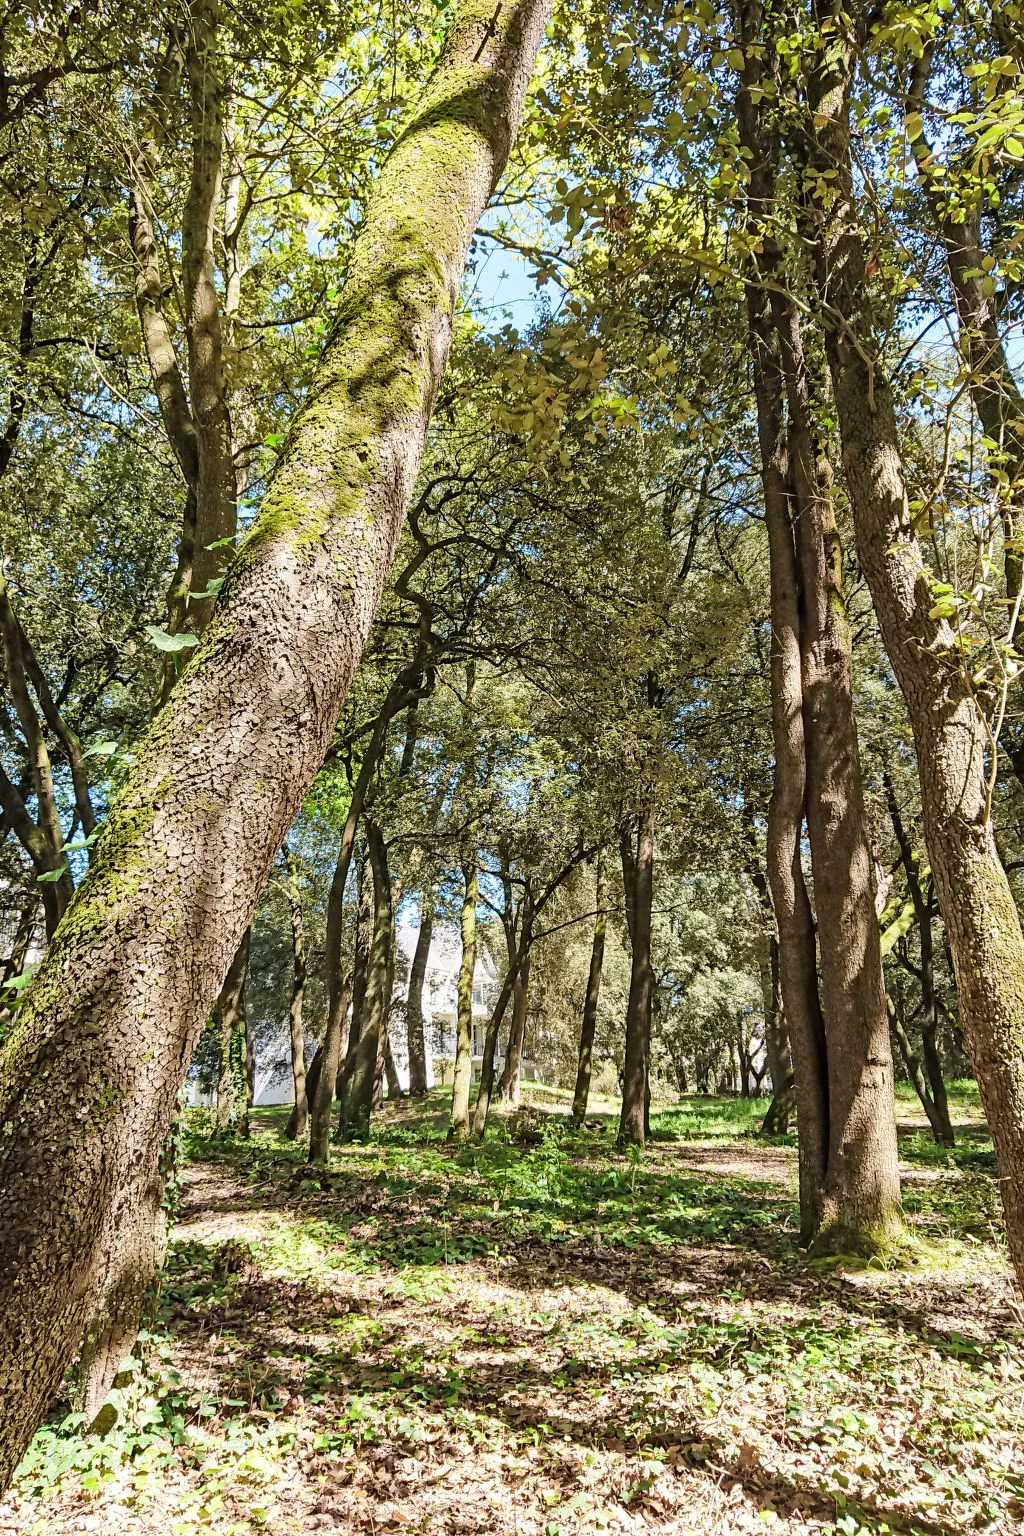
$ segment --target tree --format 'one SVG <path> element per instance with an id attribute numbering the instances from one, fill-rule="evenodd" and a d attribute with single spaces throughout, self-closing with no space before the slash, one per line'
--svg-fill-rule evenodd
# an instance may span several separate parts
<path id="1" fill-rule="evenodd" d="M 229 574 L 197 653 L 144 741 L 98 846 L 93 868 L 40 970 L 4 1053 L 2 1120 L 11 1127 L 4 1146 L 0 1239 L 0 1374 L 4 1429 L 0 1479 L 5 1485 L 79 1338 L 97 1275 L 110 1264 L 127 1279 L 152 1266 L 153 1255 L 117 1253 L 115 1230 L 136 1229 L 134 1214 L 152 1183 L 159 1148 L 192 1045 L 240 941 L 283 833 L 321 762 L 391 560 L 448 348 L 455 297 L 472 231 L 506 160 L 546 16 L 545 5 L 528 0 L 497 13 L 470 0 L 453 19 L 428 89 L 377 180 L 350 263 L 333 339 L 325 351 L 316 386 L 293 424 L 257 522 Z M 60 1108 L 41 1137 L 28 1085 L 42 1072 Z"/>
<path id="2" fill-rule="evenodd" d="M 1020 921 L 995 844 L 985 760 L 989 737 L 987 722 L 962 667 L 954 632 L 935 594 L 912 517 L 892 391 L 875 333 L 864 246 L 856 218 L 851 151 L 850 104 L 855 57 L 866 19 L 860 10 L 848 20 L 827 8 L 813 13 L 814 22 L 834 29 L 833 37 L 812 61 L 807 84 L 806 163 L 809 175 L 830 172 L 831 190 L 812 199 L 819 233 L 817 272 L 826 347 L 836 398 L 846 475 L 857 529 L 858 548 L 890 659 L 906 701 L 914 733 L 922 791 L 926 842 L 955 966 L 962 1021 L 996 1148 L 1010 1250 L 1017 1273 L 1024 1278 L 1024 1053 L 1024 943 Z"/>
<path id="3" fill-rule="evenodd" d="M 594 923 L 592 949 L 580 1038 L 578 1067 L 572 1109 L 572 1121 L 578 1126 L 582 1124 L 586 1116 L 592 1071 L 594 1046 L 603 967 L 607 914 L 606 908 L 607 892 L 604 870 L 603 853 L 599 851 L 597 857 L 595 903 L 596 913 Z"/>

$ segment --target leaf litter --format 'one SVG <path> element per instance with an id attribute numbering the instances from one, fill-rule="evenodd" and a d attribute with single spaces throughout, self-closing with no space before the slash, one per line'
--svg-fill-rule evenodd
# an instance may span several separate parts
<path id="1" fill-rule="evenodd" d="M 604 1119 L 575 1134 L 559 1114 L 533 1111 L 502 1121 L 484 1147 L 447 1147 L 440 1100 L 387 1110 L 370 1146 L 338 1148 L 330 1176 L 308 1169 L 268 1113 L 248 1143 L 214 1143 L 194 1116 L 159 1313 L 114 1391 L 118 1423 L 103 1437 L 85 1437 L 64 1403 L 36 1438 L 0 1514 L 0 1532 L 298 1536 L 298 1532 L 439 1532 L 539 1536 L 652 1531 L 704 1536 L 760 1531 L 943 1536 L 1024 1531 L 1024 1331 L 1000 1238 L 991 1153 L 982 1130 L 969 1128 L 956 1153 L 939 1155 L 911 1124 L 902 1139 L 907 1207 L 921 1243 L 915 1261 L 891 1267 L 809 1263 L 796 1245 L 795 1153 L 785 1138 L 766 1145 L 697 1100 L 656 1120 L 656 1140 L 645 1157 L 617 1157 Z"/>

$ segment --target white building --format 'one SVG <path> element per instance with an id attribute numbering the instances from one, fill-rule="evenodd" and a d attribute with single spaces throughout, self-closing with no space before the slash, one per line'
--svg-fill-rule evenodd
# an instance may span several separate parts
<path id="1" fill-rule="evenodd" d="M 428 1087 L 451 1082 L 456 1048 L 458 979 L 461 966 L 461 934 L 453 925 L 437 925 L 433 932 L 424 983 L 423 998 Z M 259 1041 L 254 1076 L 254 1107 L 269 1107 L 291 1104 L 293 1097 L 289 1025 L 285 1018 L 271 1038 Z M 395 1064 L 402 1087 L 408 1089 L 408 1063 L 404 1007 L 408 995 L 409 975 L 419 931 L 418 924 L 398 923 L 396 930 L 396 980 L 392 1000 L 390 1037 Z M 487 1025 L 502 982 L 486 945 L 478 941 L 473 986 L 473 1078 L 479 1077 Z M 190 1105 L 210 1104 L 213 1096 L 201 1093 L 198 1082 L 190 1077 L 186 1088 Z M 496 1060 L 498 1070 L 502 1067 L 511 1011 L 509 1007 L 503 1024 Z M 530 1080 L 536 1075 L 532 1062 L 524 1057 L 521 1074 Z M 307 1061 L 316 1043 L 307 1038 Z"/>

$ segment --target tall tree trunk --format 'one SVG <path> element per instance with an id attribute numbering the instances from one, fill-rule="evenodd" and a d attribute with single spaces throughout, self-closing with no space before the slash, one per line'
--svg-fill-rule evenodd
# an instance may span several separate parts
<path id="1" fill-rule="evenodd" d="M 866 261 L 857 218 L 850 145 L 849 100 L 857 42 L 844 12 L 822 9 L 835 35 L 811 83 L 807 126 L 809 170 L 830 172 L 829 205 L 816 207 L 821 237 L 816 250 L 828 358 L 834 384 L 848 488 L 853 509 L 861 563 L 871 591 L 886 647 L 905 699 L 914 734 L 922 791 L 925 837 L 940 906 L 953 955 L 963 1027 L 995 1145 L 1010 1251 L 1018 1277 L 1024 1284 L 1024 945 L 1018 913 L 995 845 L 985 767 L 987 730 L 969 686 L 949 623 L 936 616 L 930 583 L 910 511 L 893 396 L 879 351 L 865 275 Z"/>
<path id="2" fill-rule="evenodd" d="M 316 1046 L 305 1077 L 305 1096 L 307 1108 L 307 1121 L 323 1074 L 324 1054 L 323 1041 Z M 294 1105 L 284 1135 L 289 1139 L 297 1139 L 298 1114 Z"/>
<path id="3" fill-rule="evenodd" d="M 935 1118 L 928 1114 L 938 1142 L 953 1147 L 955 1139 L 948 1107 L 948 1101 L 937 1044 L 938 1008 L 934 974 L 934 896 L 930 886 L 927 896 L 921 884 L 920 863 L 905 826 L 892 780 L 886 768 L 883 778 L 890 815 L 897 841 L 918 926 L 921 963 L 918 977 L 921 989 L 922 1031 L 922 1056 Z"/>
<path id="4" fill-rule="evenodd" d="M 393 986 L 394 964 L 393 954 L 394 910 L 386 844 L 376 823 L 367 817 L 365 823 L 367 844 L 373 879 L 373 940 L 364 998 L 360 1010 L 359 1031 L 346 1063 L 341 1110 L 345 1138 L 368 1140 L 374 1093 L 379 1068 L 383 1065 L 383 1034 L 387 1028 Z"/>
<path id="5" fill-rule="evenodd" d="M 404 1097 L 391 1045 L 389 1030 L 385 1028 L 383 1032 L 383 1062 L 389 1101 L 393 1103 Z"/>
<path id="6" fill-rule="evenodd" d="M 618 1136 L 619 1147 L 645 1145 L 647 1120 L 648 1066 L 650 1044 L 651 962 L 651 940 L 655 814 L 652 800 L 637 818 L 637 850 L 632 859 L 631 882 L 624 867 L 624 876 L 633 888 L 627 899 L 627 911 L 631 912 L 631 973 L 626 1019 L 623 1091 Z"/>
<path id="7" fill-rule="evenodd" d="M 199 633 L 212 610 L 216 589 L 209 591 L 209 582 L 221 579 L 231 550 L 223 541 L 233 541 L 236 530 L 236 487 L 222 345 L 220 303 L 214 276 L 214 241 L 220 208 L 224 131 L 225 85 L 218 32 L 219 0 L 193 0 L 188 22 L 185 64 L 188 83 L 193 166 L 182 224 L 182 272 L 189 383 L 199 465 L 189 626 Z"/>
<path id="8" fill-rule="evenodd" d="M 169 324 L 163 308 L 165 285 L 149 184 L 154 172 L 154 146 L 145 143 L 131 164 L 128 221 L 129 240 L 136 269 L 135 294 L 142 338 L 163 428 L 178 463 L 185 486 L 185 500 L 176 567 L 167 595 L 168 632 L 179 633 L 186 625 L 195 546 L 199 462 L 196 431 Z M 168 657 L 164 670 L 160 702 L 165 699 L 177 673 L 172 658 Z"/>
<path id="9" fill-rule="evenodd" d="M 236 953 L 214 1009 L 220 1045 L 221 1067 L 216 1096 L 216 1130 L 222 1135 L 248 1138 L 250 1097 L 246 1067 L 247 1049 L 246 988 L 251 930 L 247 929 Z"/>
<path id="10" fill-rule="evenodd" d="M 1024 571 L 1024 551 L 1021 547 L 1021 526 L 1024 515 L 1024 400 L 1011 367 L 1003 331 L 1002 298 L 997 291 L 988 292 L 983 224 L 987 193 L 980 178 L 973 198 L 960 196 L 953 214 L 946 167 L 934 151 L 925 129 L 926 93 L 935 44 L 927 43 L 912 66 L 906 105 L 919 115 L 918 131 L 908 136 L 924 194 L 946 253 L 946 264 L 958 322 L 958 342 L 972 403 L 988 445 L 990 483 L 1002 523 L 1005 591 L 1011 613 L 1020 593 Z M 1017 64 L 1023 63 L 1018 29 L 1009 20 L 1004 34 L 993 28 L 993 53 L 1000 54 L 1016 46 Z M 1013 631 L 1014 644 L 1019 650 L 1024 629 L 1024 612 L 1019 612 Z M 1007 755 L 1023 783 L 1024 759 L 1019 749 Z M 1004 89 L 1015 90 L 1008 75 Z"/>
<path id="11" fill-rule="evenodd" d="M 773 280 L 771 304 L 759 284 L 748 284 L 748 306 L 772 572 L 776 782 L 770 831 L 789 843 L 790 878 L 783 877 L 779 850 L 772 850 L 780 947 L 784 944 L 783 981 L 798 1082 L 807 1077 L 807 1151 L 801 1198 L 803 1235 L 838 1249 L 871 1250 L 902 1229 L 893 1096 L 893 1074 L 852 694 L 851 647 L 843 594 L 842 557 L 829 488 L 827 456 L 816 444 L 811 384 L 795 309 L 777 289 L 778 252 L 770 229 L 776 168 L 775 147 L 762 130 L 763 97 L 754 92 L 776 60 L 756 47 L 765 13 L 754 4 L 744 6 L 742 32 L 750 50 L 744 67 L 739 108 L 741 138 L 753 157 L 747 209 L 752 230 L 765 226 L 761 271 Z M 793 910 L 799 837 L 801 815 L 807 816 L 818 915 L 822 992 L 810 998 L 814 933 L 794 933 L 810 915 Z M 788 435 L 783 422 L 783 388 L 791 417 Z M 801 730 L 787 715 L 800 704 Z"/>
<path id="12" fill-rule="evenodd" d="M 315 1092 L 310 1094 L 310 1162 L 316 1166 L 329 1167 L 331 1112 L 336 1082 L 347 1047 L 346 1031 L 353 990 L 353 975 L 343 972 L 342 935 L 345 893 L 355 839 L 354 831 L 351 839 L 343 838 L 328 898 L 327 931 L 325 946 L 325 963 L 328 997 L 328 1015 L 323 1044 L 324 1061 Z"/>
<path id="13" fill-rule="evenodd" d="M 936 1107 L 923 1074 L 920 1060 L 914 1051 L 906 1026 L 904 1014 L 902 992 L 894 998 L 891 994 L 888 1000 L 890 1022 L 909 1079 L 925 1112 L 935 1141 L 941 1144 L 942 1130 Z"/>
<path id="14" fill-rule="evenodd" d="M 794 524 L 803 598 L 801 640 L 804 729 L 807 757 L 806 814 L 811 854 L 821 972 L 821 998 L 827 1045 L 829 1140 L 821 1223 L 815 1246 L 845 1252 L 872 1251 L 899 1235 L 903 1227 L 895 1121 L 894 1078 L 875 900 L 873 861 L 868 836 L 852 689 L 852 645 L 846 610 L 842 551 L 832 502 L 826 444 L 816 443 L 809 373 L 796 313 L 788 297 L 772 294 L 790 413 L 789 467 L 795 502 Z"/>
<path id="15" fill-rule="evenodd" d="M 425 1024 L 423 1012 L 423 992 L 433 933 L 436 884 L 423 889 L 421 900 L 419 931 L 411 965 L 406 1007 L 406 1026 L 409 1067 L 409 1093 L 411 1098 L 424 1098 L 427 1092 Z"/>
<path id="16" fill-rule="evenodd" d="M 139 748 L 94 853 L 94 861 L 19 1012 L 19 1029 L 3 1045 L 0 1173 L 0 1488 L 6 1485 L 77 1347 L 101 1275 L 128 1265 L 134 1280 L 151 1257 L 117 1247 L 155 1180 L 159 1153 L 191 1054 L 295 812 L 323 759 L 391 564 L 448 351 L 452 317 L 470 239 L 505 163 L 548 12 L 547 0 L 511 0 L 496 13 L 490 0 L 464 0 L 450 24 L 430 84 L 375 180 L 350 257 L 331 339 L 268 485 L 258 522 L 234 564 L 195 657 Z M 36 1107 L 43 1086 L 53 1111 L 41 1126 Z"/>
<path id="17" fill-rule="evenodd" d="M 762 134 L 758 109 L 763 76 L 774 68 L 774 55 L 758 49 L 761 8 L 753 4 L 741 8 L 745 61 L 738 102 L 741 143 L 749 150 L 748 233 L 763 244 L 766 253 L 747 286 L 747 307 L 770 566 L 772 724 L 775 759 L 767 838 L 768 877 L 778 933 L 781 982 L 795 1073 L 798 1123 L 801 1238 L 809 1242 L 820 1226 L 829 1137 L 827 1054 L 818 985 L 814 922 L 803 874 L 801 845 L 806 789 L 799 579 L 792 516 L 783 384 L 776 333 L 768 294 L 761 281 L 761 271 L 771 278 L 778 260 L 771 229 L 776 168 L 768 136 Z"/>
<path id="18" fill-rule="evenodd" d="M 606 907 L 607 885 L 603 851 L 598 852 L 596 864 L 596 908 L 591 957 L 583 1013 L 578 1059 L 578 1066 L 571 1117 L 573 1124 L 580 1127 L 585 1119 L 591 1081 L 593 1048 L 596 1031 L 598 1007 L 602 976 L 607 917 Z"/>
<path id="19" fill-rule="evenodd" d="M 342 956 L 345 893 L 360 820 L 370 787 L 384 751 L 389 723 L 408 701 L 413 673 L 405 667 L 394 680 L 373 728 L 354 783 L 328 898 L 325 963 L 328 997 L 328 1018 L 324 1041 L 325 1065 L 319 1104 L 311 1103 L 310 1132 L 310 1162 L 321 1167 L 329 1164 L 331 1098 L 347 1053 L 346 1025 L 350 1003 L 355 1011 L 361 1006 L 367 967 L 356 966 L 357 977 L 349 979 L 343 971 Z M 370 938 L 365 950 L 368 965 Z"/>
<path id="20" fill-rule="evenodd" d="M 358 1044 L 366 1016 L 366 998 L 370 972 L 375 926 L 375 911 L 374 890 L 368 851 L 364 848 L 357 864 L 357 888 L 354 942 L 354 959 L 351 988 L 351 1017 L 348 1029 L 346 1047 L 335 1090 L 339 1106 L 335 1138 L 339 1143 L 344 1140 L 346 1132 L 346 1117 L 345 1102 L 348 1084 L 356 1067 L 358 1056 Z"/>
<path id="21" fill-rule="evenodd" d="M 772 1100 L 762 1122 L 761 1133 L 767 1136 L 785 1134 L 796 1105 L 795 1076 L 784 1011 L 781 982 L 778 938 L 772 933 L 769 943 L 768 973 L 764 983 L 765 1005 L 765 1042 L 767 1069 L 772 1081 Z"/>
<path id="22" fill-rule="evenodd" d="M 533 937 L 534 910 L 529 891 L 524 894 L 523 915 L 518 944 L 513 954 L 497 1000 L 489 1019 L 485 1037 L 478 1094 L 473 1117 L 473 1133 L 479 1139 L 483 1139 L 494 1085 L 494 1065 L 499 1033 L 510 1000 L 514 997 L 517 985 L 523 978 L 523 967 L 527 964 Z M 515 1029 L 515 1018 L 511 1029 Z"/>
<path id="23" fill-rule="evenodd" d="M 292 850 L 286 842 L 284 849 L 284 855 L 287 878 L 287 895 L 292 936 L 293 970 L 292 990 L 289 1013 L 290 1048 L 294 1098 L 293 1109 L 285 1134 L 290 1139 L 303 1139 L 306 1133 L 308 1114 L 306 1090 L 305 1042 L 303 1014 L 306 973 L 305 945 L 300 895 L 298 863 Z"/>
<path id="24" fill-rule="evenodd" d="M 751 1096 L 751 1065 L 746 1041 L 740 1024 L 737 1030 L 736 1045 L 738 1068 L 738 1085 L 740 1097 L 748 1100 Z"/>
<path id="25" fill-rule="evenodd" d="M 52 935 L 73 894 L 73 885 L 67 859 L 50 758 L 40 720 L 29 691 L 21 627 L 13 610 L 5 578 L 0 572 L 0 635 L 9 688 L 24 739 L 37 809 L 35 824 L 30 821 L 27 838 L 18 817 L 17 832 L 38 873 L 46 876 L 41 887 L 47 936 Z"/>
<path id="26" fill-rule="evenodd" d="M 512 998 L 512 1017 L 504 1065 L 498 1087 L 498 1099 L 512 1107 L 518 1107 L 521 1099 L 521 1081 L 526 1029 L 529 1007 L 529 981 L 531 962 L 529 951 L 523 958 L 513 989 Z"/>
<path id="27" fill-rule="evenodd" d="M 475 850 L 463 864 L 464 892 L 461 914 L 461 934 L 462 948 L 457 997 L 457 1027 L 452 1102 L 450 1114 L 449 1139 L 459 1141 L 467 1139 L 470 1133 L 470 1089 L 472 1078 L 472 995 L 476 953 L 476 909 L 478 893 L 478 874 Z"/>

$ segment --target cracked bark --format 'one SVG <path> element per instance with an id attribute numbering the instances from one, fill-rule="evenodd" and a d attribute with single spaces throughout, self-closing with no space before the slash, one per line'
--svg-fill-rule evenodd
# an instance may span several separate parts
<path id="1" fill-rule="evenodd" d="M 1010 1252 L 1019 1280 L 1024 1282 L 1024 945 L 1019 918 L 997 850 L 988 807 L 985 724 L 965 681 L 948 623 L 929 617 L 933 604 L 927 571 L 909 507 L 894 400 L 877 343 L 853 183 L 849 114 L 861 11 L 853 24 L 845 13 L 824 5 L 815 17 L 832 29 L 810 83 L 805 140 L 809 171 L 833 171 L 828 199 L 817 198 L 817 280 L 822 299 L 827 354 L 837 403 L 847 483 L 853 509 L 859 552 L 889 656 L 912 723 L 922 792 L 925 839 L 956 973 L 963 1030 L 994 1141 Z"/>
<path id="2" fill-rule="evenodd" d="M 522 0 L 500 8 L 467 0 L 452 19 L 428 88 L 374 183 L 350 258 L 333 336 L 267 488 L 260 519 L 236 559 L 198 649 L 142 743 L 96 848 L 93 863 L 54 937 L 0 1058 L 0 1481 L 5 1487 L 63 1375 L 104 1275 L 152 1270 L 153 1254 L 135 1255 L 120 1245 L 157 1174 L 159 1153 L 195 1041 L 247 927 L 277 850 L 325 754 L 393 558 L 450 341 L 452 315 L 470 240 L 506 159 L 548 12 L 546 0 Z"/>

